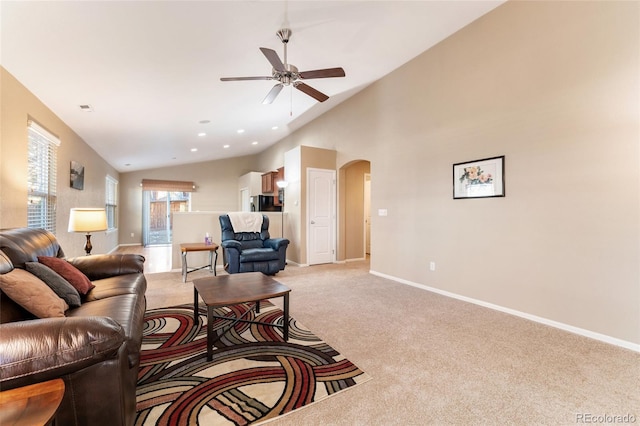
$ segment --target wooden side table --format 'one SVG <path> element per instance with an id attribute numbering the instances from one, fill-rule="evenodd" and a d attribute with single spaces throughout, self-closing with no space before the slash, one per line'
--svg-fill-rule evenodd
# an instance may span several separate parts
<path id="1" fill-rule="evenodd" d="M 15 425 L 20 426 L 44 425 L 49 423 L 55 414 L 63 397 L 65 389 L 64 381 L 61 378 L 39 383 L 5 391 L 0 392 L 0 425 L 5 426 Z"/>
<path id="2" fill-rule="evenodd" d="M 189 273 L 209 267 L 210 272 L 217 276 L 215 266 L 217 262 L 218 255 L 217 251 L 219 246 L 214 243 L 210 244 L 200 243 L 184 243 L 180 245 L 182 260 L 182 279 L 183 283 L 186 282 L 187 274 Z M 187 254 L 190 252 L 196 252 L 199 251 L 209 251 L 209 261 L 208 265 L 193 268 L 189 268 L 187 262 Z M 214 258 L 214 253 L 215 255 L 215 261 Z"/>

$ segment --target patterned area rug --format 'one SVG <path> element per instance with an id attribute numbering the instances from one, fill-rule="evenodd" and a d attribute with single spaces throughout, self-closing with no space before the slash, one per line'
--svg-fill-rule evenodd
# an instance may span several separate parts
<path id="1" fill-rule="evenodd" d="M 262 423 L 324 399 L 346 389 L 369 380 L 369 376 L 291 317 L 288 343 L 283 341 L 281 329 L 262 325 L 238 323 L 215 344 L 212 362 L 206 362 L 206 308 L 201 304 L 198 323 L 194 323 L 192 304 L 146 311 L 141 363 L 137 391 L 137 425 L 242 425 Z M 249 319 L 270 323 L 283 324 L 283 311 L 267 301 L 262 301 L 259 315 L 253 311 L 247 314 Z M 251 307 L 246 304 L 214 310 L 216 315 L 235 317 L 242 315 Z M 218 336 L 229 327 L 230 321 L 215 320 L 214 331 Z"/>

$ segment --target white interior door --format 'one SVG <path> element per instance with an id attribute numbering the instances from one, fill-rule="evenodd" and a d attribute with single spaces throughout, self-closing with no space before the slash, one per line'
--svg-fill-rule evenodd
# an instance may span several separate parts
<path id="1" fill-rule="evenodd" d="M 370 200 L 371 178 L 370 174 L 365 174 L 364 183 L 364 212 L 365 224 L 364 222 L 365 230 L 364 234 L 365 236 L 365 255 L 370 255 L 371 227 L 371 205 Z"/>
<path id="2" fill-rule="evenodd" d="M 336 175 L 335 170 L 315 169 L 309 168 L 307 171 L 307 189 L 308 199 L 307 206 L 308 264 L 312 265 L 333 262 L 335 257 L 335 180 Z"/>

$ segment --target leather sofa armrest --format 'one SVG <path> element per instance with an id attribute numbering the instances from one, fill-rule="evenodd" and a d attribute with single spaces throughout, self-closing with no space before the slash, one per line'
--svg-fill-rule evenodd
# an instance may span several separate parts
<path id="1" fill-rule="evenodd" d="M 84 256 L 68 259 L 68 261 L 86 275 L 92 281 L 111 277 L 121 275 L 137 273 L 144 273 L 144 263 L 145 259 L 143 255 L 129 254 L 105 254 L 99 255 Z"/>
<path id="2" fill-rule="evenodd" d="M 268 239 L 264 240 L 264 246 L 272 249 L 277 251 L 282 247 L 287 247 L 290 242 L 288 239 L 282 238 L 271 238 L 273 239 Z"/>
<path id="3" fill-rule="evenodd" d="M 119 350 L 125 340 L 124 330 L 115 320 L 105 317 L 79 317 L 77 318 L 54 318 L 14 322 L 0 325 L 0 387 L 4 390 L 61 377 L 105 360 L 116 358 Z"/>
<path id="4" fill-rule="evenodd" d="M 225 249 L 236 249 L 240 252 L 242 248 L 242 244 L 239 241 L 235 240 L 224 240 L 226 241 L 222 241 L 221 246 Z"/>

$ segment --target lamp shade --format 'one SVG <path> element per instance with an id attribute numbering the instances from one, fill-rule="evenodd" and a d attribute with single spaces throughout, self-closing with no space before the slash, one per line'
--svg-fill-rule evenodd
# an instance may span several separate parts
<path id="1" fill-rule="evenodd" d="M 84 232 L 86 233 L 107 230 L 107 222 L 106 213 L 104 208 L 72 208 L 70 212 L 68 232 Z"/>

